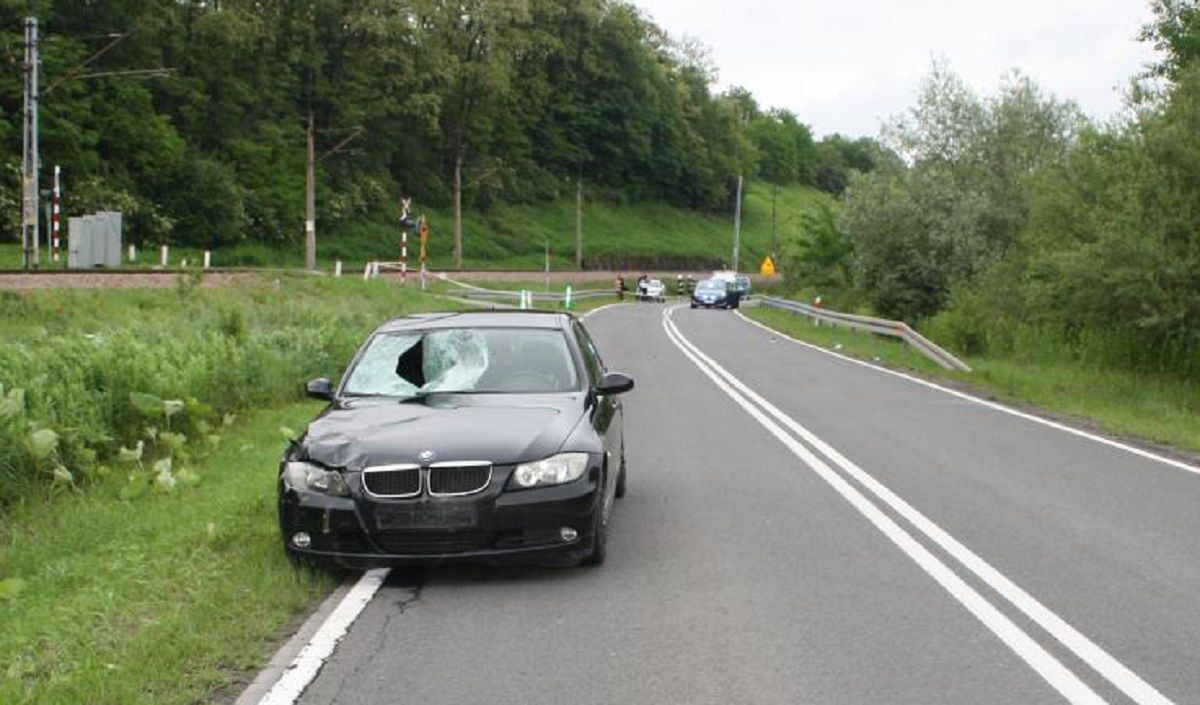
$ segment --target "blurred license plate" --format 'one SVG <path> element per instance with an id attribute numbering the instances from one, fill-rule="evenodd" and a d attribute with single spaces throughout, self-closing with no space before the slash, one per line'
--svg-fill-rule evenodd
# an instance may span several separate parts
<path id="1" fill-rule="evenodd" d="M 376 511 L 376 520 L 378 528 L 382 530 L 412 528 L 457 528 L 474 527 L 476 523 L 476 513 L 473 506 L 453 507 L 422 506 L 421 507 L 380 509 Z"/>

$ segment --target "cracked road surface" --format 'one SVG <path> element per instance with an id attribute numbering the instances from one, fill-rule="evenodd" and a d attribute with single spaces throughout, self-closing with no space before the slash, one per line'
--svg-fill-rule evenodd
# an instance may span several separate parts
<path id="1" fill-rule="evenodd" d="M 625 402 L 630 493 L 616 504 L 607 563 L 599 569 L 439 567 L 393 571 L 299 702 L 308 703 L 928 703 L 1191 702 L 1200 701 L 1200 589 L 1200 476 L 1010 416 L 783 341 L 725 311 L 676 310 L 672 317 L 683 336 L 740 380 L 852 460 L 1150 686 L 1158 701 L 1096 667 L 907 520 L 876 497 L 869 500 L 1018 631 L 1081 685 L 1083 695 L 1068 697 L 925 570 L 680 352 L 662 326 L 663 307 L 647 304 L 606 309 L 587 320 L 610 369 L 629 372 L 638 383 Z"/>

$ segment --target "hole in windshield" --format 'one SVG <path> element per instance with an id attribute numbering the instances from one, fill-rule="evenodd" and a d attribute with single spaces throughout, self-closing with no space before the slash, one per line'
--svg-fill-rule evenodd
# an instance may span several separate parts
<path id="1" fill-rule="evenodd" d="M 464 328 L 376 335 L 348 375 L 343 394 L 350 396 L 416 396 L 437 392 L 494 393 L 539 393 L 572 391 L 578 389 L 578 378 L 572 356 L 562 332 L 555 330 L 507 328 Z"/>

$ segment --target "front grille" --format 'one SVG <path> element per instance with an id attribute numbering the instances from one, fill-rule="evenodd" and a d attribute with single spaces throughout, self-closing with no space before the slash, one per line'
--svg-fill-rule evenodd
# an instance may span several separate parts
<path id="1" fill-rule="evenodd" d="M 474 465 L 434 466 L 430 468 L 429 480 L 430 494 L 435 495 L 455 495 L 468 494 L 480 491 L 487 487 L 491 478 L 491 465 L 486 464 Z"/>
<path id="2" fill-rule="evenodd" d="M 482 531 L 459 531 L 455 532 L 437 531 L 386 531 L 378 532 L 375 537 L 376 542 L 384 552 L 392 554 L 413 554 L 422 555 L 459 553 L 486 549 L 490 542 L 490 533 Z"/>
<path id="3" fill-rule="evenodd" d="M 369 492 L 377 496 L 392 497 L 416 496 L 420 491 L 420 469 L 415 466 L 393 466 L 389 467 L 371 468 L 364 470 L 362 477 L 364 485 Z"/>

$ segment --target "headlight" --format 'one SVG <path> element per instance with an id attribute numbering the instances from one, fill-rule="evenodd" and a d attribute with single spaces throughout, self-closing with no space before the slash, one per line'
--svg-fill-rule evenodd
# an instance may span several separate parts
<path id="1" fill-rule="evenodd" d="M 284 471 L 284 477 L 289 486 L 298 489 L 305 489 L 333 496 L 345 497 L 350 495 L 349 488 L 341 472 L 326 469 L 311 463 L 294 461 L 286 463 Z"/>
<path id="2" fill-rule="evenodd" d="M 577 479 L 582 476 L 587 467 L 588 457 L 587 453 L 563 453 L 539 461 L 519 464 L 514 471 L 513 480 L 517 486 L 526 488 L 540 486 L 563 484 Z"/>

